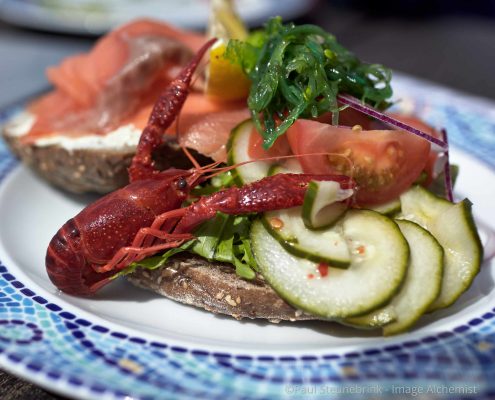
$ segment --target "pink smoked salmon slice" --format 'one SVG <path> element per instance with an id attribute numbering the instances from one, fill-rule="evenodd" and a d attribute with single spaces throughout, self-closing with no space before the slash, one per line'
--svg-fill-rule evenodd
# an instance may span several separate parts
<path id="1" fill-rule="evenodd" d="M 177 135 L 180 144 L 196 151 L 217 161 L 226 161 L 226 146 L 231 130 L 237 125 L 251 116 L 244 101 L 234 102 L 218 102 L 200 93 L 191 92 L 188 96 L 181 111 L 176 120 L 165 133 L 172 135 Z M 124 124 L 131 123 L 139 129 L 143 129 L 147 124 L 153 104 L 149 104 L 142 108 L 131 118 L 125 120 Z"/>
<path id="2" fill-rule="evenodd" d="M 177 120 L 166 133 L 178 134 L 178 138 L 179 144 L 192 149 L 217 161 L 226 161 L 226 145 L 228 141 L 231 130 L 241 122 L 249 118 L 250 113 L 246 106 L 245 101 L 235 102 L 221 102 L 215 101 L 202 94 L 195 93 L 191 93 L 186 101 L 182 110 Z"/>
<path id="3" fill-rule="evenodd" d="M 250 114 L 248 108 L 243 109 L 220 111 L 214 113 L 190 116 L 190 118 L 181 116 L 179 122 L 179 143 L 184 146 L 195 150 L 202 154 L 207 156 L 216 161 L 220 161 L 224 162 L 227 160 L 226 145 L 228 141 L 231 130 L 241 122 L 249 118 Z"/>
<path id="4" fill-rule="evenodd" d="M 144 104 L 148 103 L 153 95 L 177 74 L 178 66 L 185 64 L 195 50 L 203 44 L 206 38 L 199 34 L 183 31 L 155 21 L 145 19 L 132 22 L 117 29 L 99 40 L 90 52 L 69 57 L 56 67 L 47 68 L 47 76 L 56 89 L 32 104 L 29 109 L 37 115 L 37 120 L 29 135 L 27 141 L 56 132 L 67 134 L 104 133 L 118 126 L 122 119 L 129 117 Z"/>
<path id="5" fill-rule="evenodd" d="M 98 93 L 102 91 L 109 80 L 117 76 L 121 71 L 123 66 L 143 55 L 142 50 L 146 51 L 148 55 L 154 50 L 148 48 L 157 45 L 156 39 L 172 39 L 180 43 L 193 52 L 198 49 L 205 40 L 204 36 L 183 31 L 153 20 L 139 20 L 125 25 L 117 29 L 98 41 L 90 53 L 75 55 L 64 60 L 60 66 L 48 68 L 47 73 L 48 78 L 56 88 L 66 93 L 78 103 L 82 105 L 91 105 Z"/>

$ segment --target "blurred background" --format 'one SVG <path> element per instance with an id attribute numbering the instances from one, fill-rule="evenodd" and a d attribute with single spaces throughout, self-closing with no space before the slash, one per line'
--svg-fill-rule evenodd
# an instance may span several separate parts
<path id="1" fill-rule="evenodd" d="M 398 71 L 477 95 L 495 98 L 495 0 L 408 0 L 396 1 L 334 0 L 237 0 L 244 19 L 252 26 L 257 26 L 269 16 L 281 13 L 286 19 L 319 24 L 335 34 L 342 43 L 367 62 L 379 62 Z M 208 0 L 105 0 L 0 0 L 0 108 L 48 87 L 43 73 L 46 66 L 59 63 L 65 56 L 88 49 L 98 35 L 116 25 L 137 16 L 154 16 L 185 27 L 201 30 L 207 21 Z"/>
<path id="2" fill-rule="evenodd" d="M 366 61 L 381 63 L 399 72 L 447 86 L 469 94 L 495 99 L 495 0 L 403 0 L 399 1 L 331 0 L 238 0 L 241 14 L 252 27 L 259 26 L 267 17 L 278 14 L 301 23 L 315 23 L 335 34 L 341 43 Z M 68 55 L 89 49 L 99 35 L 116 25 L 138 16 L 153 16 L 188 28 L 200 30 L 206 25 L 209 1 L 203 0 L 105 0 L 0 0 L 0 109 L 26 99 L 48 87 L 44 72 L 47 66 L 57 64 Z M 5 400 L 14 399 L 53 399 L 57 397 L 12 376 L 0 371 L 0 398 Z"/>

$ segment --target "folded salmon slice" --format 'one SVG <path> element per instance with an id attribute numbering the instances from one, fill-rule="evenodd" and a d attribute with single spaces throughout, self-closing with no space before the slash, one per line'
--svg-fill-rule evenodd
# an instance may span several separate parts
<path id="1" fill-rule="evenodd" d="M 186 55 L 195 51 L 205 41 L 205 37 L 194 33 L 186 32 L 152 20 L 139 20 L 123 26 L 117 29 L 98 41 L 90 53 L 76 55 L 65 60 L 59 66 L 48 68 L 47 73 L 48 78 L 54 85 L 58 89 L 65 93 L 83 107 L 93 105 L 98 96 L 102 91 L 111 89 L 111 85 L 115 85 L 117 80 L 120 85 L 131 85 L 138 89 L 144 87 L 161 69 L 166 73 L 169 68 L 163 68 L 169 64 L 175 64 L 179 62 L 185 62 Z"/>
<path id="2" fill-rule="evenodd" d="M 186 112 L 180 114 L 177 126 L 179 144 L 192 149 L 217 161 L 225 162 L 227 159 L 227 154 L 226 147 L 231 130 L 241 122 L 251 116 L 244 103 L 243 107 L 237 108 L 232 107 L 224 108 L 215 112 L 194 113 Z"/>
<path id="3" fill-rule="evenodd" d="M 54 90 L 32 104 L 29 108 L 37 117 L 36 122 L 31 131 L 23 140 L 28 142 L 55 133 L 78 135 L 92 133 L 103 134 L 116 128 L 123 120 L 131 118 L 139 109 L 156 100 L 158 94 L 177 73 L 181 66 L 185 64 L 206 39 L 203 35 L 184 31 L 159 22 L 145 19 L 134 21 L 115 30 L 99 40 L 90 52 L 69 57 L 56 67 L 47 68 L 48 79 L 54 84 Z"/>
<path id="4" fill-rule="evenodd" d="M 30 105 L 30 111 L 37 115 L 36 122 L 31 131 L 23 140 L 27 142 L 33 142 L 40 137 L 60 134 L 74 136 L 93 134 L 104 134 L 120 126 L 131 124 L 140 130 L 146 126 L 153 106 L 160 94 L 197 49 L 203 45 L 206 39 L 203 35 L 180 30 L 152 20 L 139 20 L 122 26 L 99 40 L 90 52 L 69 57 L 56 67 L 48 68 L 47 75 L 54 86 L 54 90 Z M 245 101 L 233 102 L 218 102 L 192 89 L 179 116 L 166 133 L 176 135 L 181 145 L 195 150 L 218 161 L 226 161 L 226 145 L 230 132 L 236 125 L 250 116 Z"/>

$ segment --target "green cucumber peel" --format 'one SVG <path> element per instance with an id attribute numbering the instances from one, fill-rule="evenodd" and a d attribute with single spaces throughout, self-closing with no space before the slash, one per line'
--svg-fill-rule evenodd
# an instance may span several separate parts
<path id="1" fill-rule="evenodd" d="M 302 217 L 305 225 L 310 229 L 325 229 L 332 225 L 344 214 L 347 209 L 347 205 L 341 201 L 351 197 L 354 190 L 341 190 L 339 182 L 325 181 L 311 181 L 305 194 L 304 201 L 302 207 Z"/>

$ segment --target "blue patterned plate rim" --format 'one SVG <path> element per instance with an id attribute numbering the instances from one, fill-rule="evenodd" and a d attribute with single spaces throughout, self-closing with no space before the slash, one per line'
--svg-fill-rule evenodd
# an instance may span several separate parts
<path id="1" fill-rule="evenodd" d="M 467 398 L 489 398 L 495 395 L 495 385 L 488 379 L 494 376 L 495 354 L 495 310 L 485 303 L 482 313 L 448 330 L 407 339 L 400 337 L 372 347 L 362 346 L 361 350 L 341 348 L 337 351 L 230 351 L 212 346 L 203 347 L 164 339 L 110 322 L 58 300 L 35 284 L 27 286 L 30 279 L 20 272 L 13 274 L 9 266 L 12 262 L 2 248 L 0 266 L 0 366 L 52 390 L 82 398 L 91 398 L 97 395 L 103 398 L 155 398 L 163 396 L 215 398 L 237 392 L 247 397 L 283 397 L 302 393 L 287 391 L 287 385 L 327 388 L 358 383 L 381 382 L 386 393 L 393 394 L 392 385 L 405 382 L 423 384 L 427 382 L 457 384 Z M 454 92 L 401 76 L 398 82 L 400 92 L 406 94 L 400 107 L 406 111 L 414 111 L 431 121 L 447 123 L 453 145 L 462 148 L 493 168 L 495 163 L 491 155 L 495 154 L 495 108 L 491 102 L 469 102 L 461 97 L 457 103 L 451 98 Z M 0 146 L 0 186 L 12 178 L 17 162 Z M 475 122 L 467 139 L 465 135 L 466 124 L 473 123 L 473 114 L 488 131 L 475 129 L 480 124 Z M 39 349 L 42 344 L 53 357 L 53 365 L 42 364 L 50 359 Z M 105 348 L 99 348 L 96 340 L 105 337 Z M 468 393 L 467 384 L 478 385 L 475 392 Z M 78 359 L 75 350 L 84 351 L 84 359 Z M 35 318 L 43 313 L 43 325 Z M 4 119 L 12 110 L 6 110 L 2 114 Z M 303 368 L 310 368 L 310 373 L 302 374 Z M 428 99 L 424 100 L 424 90 L 429 92 Z M 94 371 L 102 371 L 102 376 L 97 376 Z"/>

